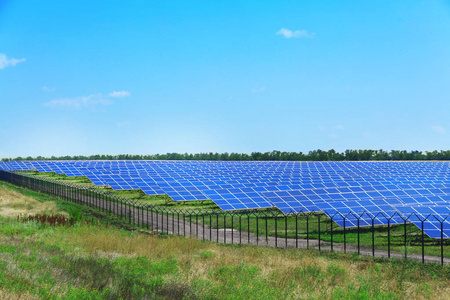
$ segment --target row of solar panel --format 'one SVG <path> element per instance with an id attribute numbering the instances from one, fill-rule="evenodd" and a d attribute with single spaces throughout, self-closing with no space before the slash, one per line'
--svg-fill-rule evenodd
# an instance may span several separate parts
<path id="1" fill-rule="evenodd" d="M 199 170 L 204 169 L 209 170 L 213 168 L 229 171 L 233 169 L 238 169 L 243 166 L 247 170 L 261 169 L 268 172 L 279 169 L 291 172 L 305 170 L 305 172 L 312 173 L 316 170 L 326 172 L 332 172 L 357 169 L 362 170 L 379 170 L 385 173 L 391 170 L 396 173 L 401 169 L 409 169 L 418 172 L 430 170 L 437 170 L 441 169 L 448 172 L 447 166 L 443 166 L 442 163 L 424 162 L 408 162 L 407 164 L 396 162 L 305 162 L 301 163 L 291 162 L 222 162 L 164 161 L 148 161 L 136 163 L 134 161 L 126 164 L 121 164 L 121 162 L 100 161 L 95 163 L 89 162 L 59 161 L 54 163 L 50 162 L 38 162 L 34 161 L 26 162 L 21 161 L 19 162 L 10 162 L 15 168 L 22 166 L 29 165 L 45 167 L 50 165 L 100 168 L 104 166 L 109 169 L 131 169 L 153 167 L 157 168 L 162 167 L 165 169 L 178 169 L 187 166 L 191 169 L 195 168 Z"/>
<path id="2" fill-rule="evenodd" d="M 361 216 L 358 222 L 351 216 L 360 214 L 364 211 L 387 213 L 399 211 L 398 206 L 406 213 L 405 206 L 417 213 L 424 213 L 420 208 L 425 206 L 446 207 L 449 201 L 448 163 L 382 163 L 378 162 L 348 163 L 318 163 L 266 162 L 262 164 L 251 162 L 172 162 L 97 162 L 69 162 L 13 162 L 7 166 L 0 165 L 0 168 L 25 170 L 34 169 L 41 171 L 53 171 L 71 176 L 86 175 L 94 184 L 110 186 L 115 189 L 140 189 L 149 194 L 157 194 L 166 193 L 175 200 L 196 200 L 211 199 L 223 209 L 243 209 L 276 206 L 285 213 L 303 211 L 322 211 L 329 214 L 341 213 L 346 214 L 351 213 L 342 225 L 356 226 L 359 221 L 359 226 L 370 225 L 372 216 L 368 214 Z M 375 224 L 385 224 L 382 218 L 376 218 Z M 393 218 L 390 223 L 402 222 L 401 219 Z M 433 210 L 434 213 L 442 213 L 446 210 Z M 436 231 L 428 231 L 429 236 L 435 235 Z M 308 168 L 301 168 L 306 164 Z"/>

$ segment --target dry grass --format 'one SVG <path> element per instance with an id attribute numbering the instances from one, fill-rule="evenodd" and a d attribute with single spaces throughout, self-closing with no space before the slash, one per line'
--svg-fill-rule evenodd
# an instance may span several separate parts
<path id="1" fill-rule="evenodd" d="M 401 263 L 380 263 L 375 260 L 358 258 L 341 254 L 324 255 L 314 251 L 303 251 L 295 249 L 276 249 L 268 247 L 225 245 L 199 241 L 193 238 L 170 236 L 150 236 L 118 229 L 109 225 L 80 221 L 70 227 L 41 226 L 40 223 L 0 218 L 0 269 L 10 275 L 4 278 L 0 271 L 0 299 L 34 299 L 27 291 L 45 295 L 58 295 L 65 299 L 87 299 L 95 293 L 104 293 L 103 287 L 107 286 L 112 290 L 120 288 L 130 292 L 135 286 L 148 291 L 152 286 L 143 280 L 161 277 L 163 284 L 151 291 L 164 298 L 179 299 L 193 295 L 200 299 L 414 299 L 450 299 L 450 282 L 447 275 L 439 276 L 418 264 L 412 265 Z M 14 211 L 6 216 L 11 217 L 21 213 L 57 213 L 59 208 L 51 202 L 42 202 L 0 187 L 0 208 Z M 175 261 L 175 272 L 171 271 L 171 261 Z M 140 299 L 143 297 L 131 297 L 123 296 L 124 299 Z M 108 299 L 105 294 L 94 299 Z M 11 282 L 23 290 L 13 288 Z M 137 296 L 141 289 L 135 289 Z M 52 282 L 47 287 L 43 283 Z"/>
<path id="2" fill-rule="evenodd" d="M 432 295 L 432 299 L 447 299 L 450 292 L 450 280 L 436 280 L 417 271 L 416 275 L 407 270 L 404 279 L 398 270 L 387 264 L 382 264 L 371 261 L 336 260 L 325 256 L 319 256 L 312 252 L 293 250 L 284 250 L 253 246 L 239 247 L 225 246 L 207 242 L 202 243 L 194 239 L 179 237 L 167 237 L 163 238 L 155 236 L 134 235 L 111 228 L 103 227 L 100 231 L 98 227 L 84 225 L 78 228 L 57 228 L 58 232 L 53 232 L 53 236 L 45 236 L 46 241 L 55 245 L 63 243 L 65 248 L 85 249 L 86 254 L 105 256 L 112 258 L 122 256 L 132 257 L 145 256 L 152 260 L 171 258 L 176 258 L 179 264 L 180 274 L 180 280 L 190 285 L 198 279 L 214 281 L 211 277 L 212 272 L 226 266 L 238 266 L 243 264 L 257 267 L 262 277 L 267 279 L 269 285 L 282 289 L 294 287 L 293 299 L 307 297 L 317 298 L 330 296 L 336 287 L 371 288 L 380 290 L 386 293 L 393 291 L 401 294 L 408 299 L 425 299 Z"/>
<path id="3" fill-rule="evenodd" d="M 39 297 L 28 293 L 12 293 L 8 291 L 5 289 L 0 289 L 0 299 L 5 300 L 30 300 L 39 299 Z"/>
<path id="4" fill-rule="evenodd" d="M 0 215 L 4 217 L 17 217 L 18 215 L 31 214 L 37 214 L 46 213 L 51 214 L 55 213 L 60 212 L 57 206 L 52 202 L 42 202 L 30 197 L 25 196 L 15 191 L 0 187 Z"/>

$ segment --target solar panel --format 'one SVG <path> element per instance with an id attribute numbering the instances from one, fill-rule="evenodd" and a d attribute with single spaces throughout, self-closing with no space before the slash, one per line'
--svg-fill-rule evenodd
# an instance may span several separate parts
<path id="1" fill-rule="evenodd" d="M 419 228 L 422 229 L 423 225 L 423 230 L 429 237 L 434 238 L 441 238 L 441 233 L 443 238 L 450 238 L 450 210 L 449 206 L 437 206 L 433 205 L 429 206 L 399 206 L 395 208 L 404 215 L 405 219 L 406 218 Z"/>
<path id="2" fill-rule="evenodd" d="M 116 190 L 140 189 L 148 195 L 168 194 L 174 201 L 184 201 L 212 199 L 222 210 L 247 209 L 277 207 L 284 213 L 321 211 L 334 218 L 339 225 L 348 227 L 386 224 L 387 220 L 391 224 L 404 222 L 404 214 L 413 212 L 424 216 L 431 211 L 438 216 L 443 214 L 450 201 L 450 168 L 448 162 L 325 162 L 241 161 L 13 161 L 0 163 L 0 170 L 33 170 L 41 172 L 54 172 L 71 176 L 85 176 L 96 185 L 107 185 Z M 427 227 L 426 234 L 435 237 L 436 222 L 426 219 Z M 417 227 L 419 221 L 410 219 Z M 394 213 L 396 217 L 386 218 Z"/>

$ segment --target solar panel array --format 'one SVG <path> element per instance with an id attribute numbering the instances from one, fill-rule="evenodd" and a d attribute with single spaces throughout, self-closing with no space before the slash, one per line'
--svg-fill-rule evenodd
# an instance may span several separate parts
<path id="1" fill-rule="evenodd" d="M 425 233 L 431 237 L 440 238 L 442 225 L 444 238 L 450 237 L 450 223 L 445 219 L 450 212 L 450 164 L 446 162 L 280 162 L 266 161 L 262 162 L 246 161 L 13 161 L 0 163 L 0 169 L 9 170 L 35 170 L 41 172 L 54 172 L 71 176 L 86 176 L 96 185 L 107 185 L 116 190 L 129 190 L 140 189 L 148 195 L 168 194 L 175 201 L 203 200 L 212 199 L 222 210 L 250 209 L 276 207 L 285 213 L 321 211 L 331 216 L 341 226 L 351 227 L 359 226 L 377 225 L 386 224 L 388 219 L 391 224 L 402 223 L 407 218 L 420 228 L 423 224 Z"/>

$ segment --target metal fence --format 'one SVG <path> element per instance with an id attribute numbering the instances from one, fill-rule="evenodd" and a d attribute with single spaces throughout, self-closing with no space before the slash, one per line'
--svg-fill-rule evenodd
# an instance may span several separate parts
<path id="1" fill-rule="evenodd" d="M 342 215 L 328 216 L 322 213 L 305 212 L 289 214 L 284 214 L 275 209 L 235 211 L 223 211 L 219 209 L 187 209 L 145 204 L 141 202 L 123 198 L 96 187 L 68 183 L 26 174 L 20 174 L 8 171 L 0 171 L 0 180 L 4 181 L 36 191 L 56 196 L 68 201 L 94 208 L 121 218 L 131 226 L 164 234 L 172 234 L 195 237 L 199 239 L 230 244 L 264 245 L 282 248 L 304 248 L 331 251 L 338 251 L 378 257 L 410 259 L 441 264 L 450 262 L 450 249 L 442 231 L 445 222 L 441 219 L 441 239 L 431 239 L 409 221 L 416 215 L 403 216 L 395 214 L 389 216 L 368 214 L 346 216 Z M 357 227 L 345 228 L 346 218 L 350 218 L 357 223 Z M 386 225 L 382 226 L 375 225 L 380 218 L 386 218 Z M 402 224 L 391 224 L 394 219 L 402 218 Z M 364 219 L 363 225 L 369 220 L 369 226 L 360 226 L 360 220 Z M 335 221 L 340 222 L 344 227 L 337 226 Z M 422 227 L 426 224 L 427 219 L 423 219 Z"/>

